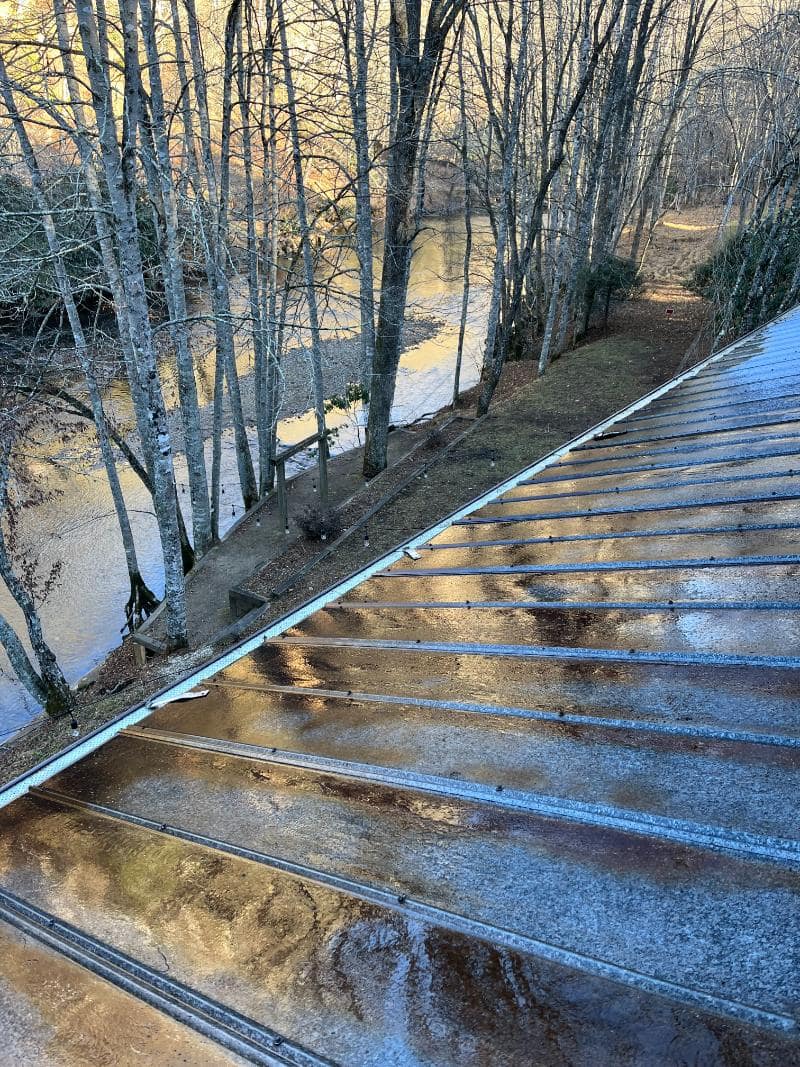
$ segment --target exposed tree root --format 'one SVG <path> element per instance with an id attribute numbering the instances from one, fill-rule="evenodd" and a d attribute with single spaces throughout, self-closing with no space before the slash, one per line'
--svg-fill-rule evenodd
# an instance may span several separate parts
<path id="1" fill-rule="evenodd" d="M 139 573 L 131 573 L 130 578 L 131 592 L 125 608 L 126 623 L 122 631 L 131 633 L 155 611 L 160 602 L 153 592 L 149 588 Z"/>

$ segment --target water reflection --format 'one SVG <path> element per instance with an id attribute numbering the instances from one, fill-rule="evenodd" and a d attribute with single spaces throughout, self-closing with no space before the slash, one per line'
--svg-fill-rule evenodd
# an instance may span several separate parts
<path id="1" fill-rule="evenodd" d="M 245 1062 L 149 1006 L 137 1000 L 9 926 L 0 923 L 0 958 L 3 962 L 0 984 L 5 1063 L 36 1064 L 40 1067 L 84 1067 L 88 1064 L 138 1067 L 143 1063 L 164 1067 L 179 1063 L 187 1067 L 224 1067 Z"/>
<path id="2" fill-rule="evenodd" d="M 780 1038 L 761 1032 L 757 1038 L 740 1025 L 537 958 L 515 953 L 317 884 L 122 823 L 28 799 L 0 813 L 0 874 L 6 887 L 146 963 L 343 1064 L 524 1064 L 552 1065 L 742 1064 L 754 1046 L 767 1054 L 763 1062 L 789 1062 Z"/>
<path id="3" fill-rule="evenodd" d="M 382 693 L 405 697 L 496 705 L 500 693 L 504 705 L 548 712 L 552 711 L 678 723 L 717 724 L 732 728 L 777 730 L 795 726 L 800 682 L 792 668 L 766 671 L 756 668 L 687 666 L 538 659 L 532 664 L 527 658 L 373 648 L 293 644 L 283 640 L 266 644 L 219 673 L 220 681 L 249 685 L 293 685 L 342 691 Z"/>

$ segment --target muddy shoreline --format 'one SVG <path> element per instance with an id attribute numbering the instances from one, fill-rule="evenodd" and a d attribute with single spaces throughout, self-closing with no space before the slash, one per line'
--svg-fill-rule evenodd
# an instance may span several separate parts
<path id="1" fill-rule="evenodd" d="M 51 427 L 43 426 L 37 440 L 43 447 L 58 441 L 60 449 L 46 457 L 53 462 L 72 464 L 84 471 L 99 470 L 103 467 L 99 457 L 87 458 L 94 447 L 93 424 L 80 415 L 60 411 Z M 278 419 L 288 419 L 307 413 L 314 405 L 310 366 L 310 350 L 299 345 L 287 349 L 281 362 Z M 323 377 L 326 399 L 330 400 L 344 395 L 349 384 L 360 381 L 360 334 L 322 341 Z M 408 320 L 404 330 L 402 353 L 408 352 L 419 345 L 436 337 L 446 324 L 434 316 L 419 316 Z M 126 444 L 139 455 L 138 433 L 130 411 L 124 414 L 119 411 L 119 403 L 112 394 L 107 404 L 108 413 Z M 252 368 L 242 373 L 240 367 L 239 380 L 246 425 L 255 427 L 255 374 Z M 182 451 L 184 442 L 183 423 L 180 408 L 171 406 L 167 412 L 174 451 Z M 211 435 L 213 424 L 213 401 L 199 404 L 200 428 L 205 439 Z M 127 392 L 127 385 L 121 377 L 107 377 L 103 385 L 104 392 L 117 388 Z M 227 390 L 223 402 L 223 432 L 233 428 Z M 76 378 L 76 386 L 68 380 L 66 389 L 87 404 L 88 400 Z"/>
<path id="2" fill-rule="evenodd" d="M 311 379 L 310 351 L 305 345 L 288 348 L 282 359 L 280 374 L 279 419 L 288 419 L 305 413 L 313 407 L 314 401 Z M 360 334 L 330 339 L 322 342 L 323 377 L 326 399 L 330 400 L 345 395 L 348 385 L 360 381 Z M 435 337 L 446 324 L 441 320 L 431 316 L 408 319 L 404 330 L 402 352 L 406 352 Z M 255 375 L 253 369 L 239 375 L 239 379 L 246 424 L 252 427 L 256 423 L 251 413 L 255 411 Z M 183 439 L 182 419 L 179 408 L 169 412 L 171 434 L 176 447 L 182 447 Z M 213 420 L 213 402 L 200 405 L 200 422 L 204 437 L 211 434 Z M 226 393 L 223 409 L 225 430 L 231 427 L 229 403 Z"/>

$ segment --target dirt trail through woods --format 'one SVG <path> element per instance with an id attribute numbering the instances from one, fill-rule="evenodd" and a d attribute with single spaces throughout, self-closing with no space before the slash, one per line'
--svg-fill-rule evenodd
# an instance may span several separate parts
<path id="1" fill-rule="evenodd" d="M 718 235 L 720 208 L 703 206 L 667 213 L 658 225 L 646 254 L 643 269 L 647 287 L 659 291 L 662 287 L 673 292 L 681 289 L 681 282 L 685 281 L 697 267 L 709 257 Z M 685 299 L 690 295 L 683 289 L 682 294 L 674 299 Z"/>

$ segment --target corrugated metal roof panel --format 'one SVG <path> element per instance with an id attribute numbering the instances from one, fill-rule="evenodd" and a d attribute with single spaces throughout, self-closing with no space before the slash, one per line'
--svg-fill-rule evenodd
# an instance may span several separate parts
<path id="1" fill-rule="evenodd" d="M 57 777 L 0 811 L 0 917 L 52 951 L 85 967 L 254 1062 L 372 1064 L 787 1064 L 799 1061 L 800 838 L 797 809 L 800 714 L 800 312 L 795 311 L 747 338 L 552 462 L 508 482 L 417 544 L 418 559 L 398 554 L 296 618 L 282 634 L 275 627 L 205 673 L 208 697 L 162 708 L 79 761 L 62 759 Z M 31 995 L 9 953 L 0 966 L 0 982 L 16 999 Z M 173 1034 L 160 1039 L 167 1063 Z M 10 945 L 21 936 L 0 925 Z"/>

